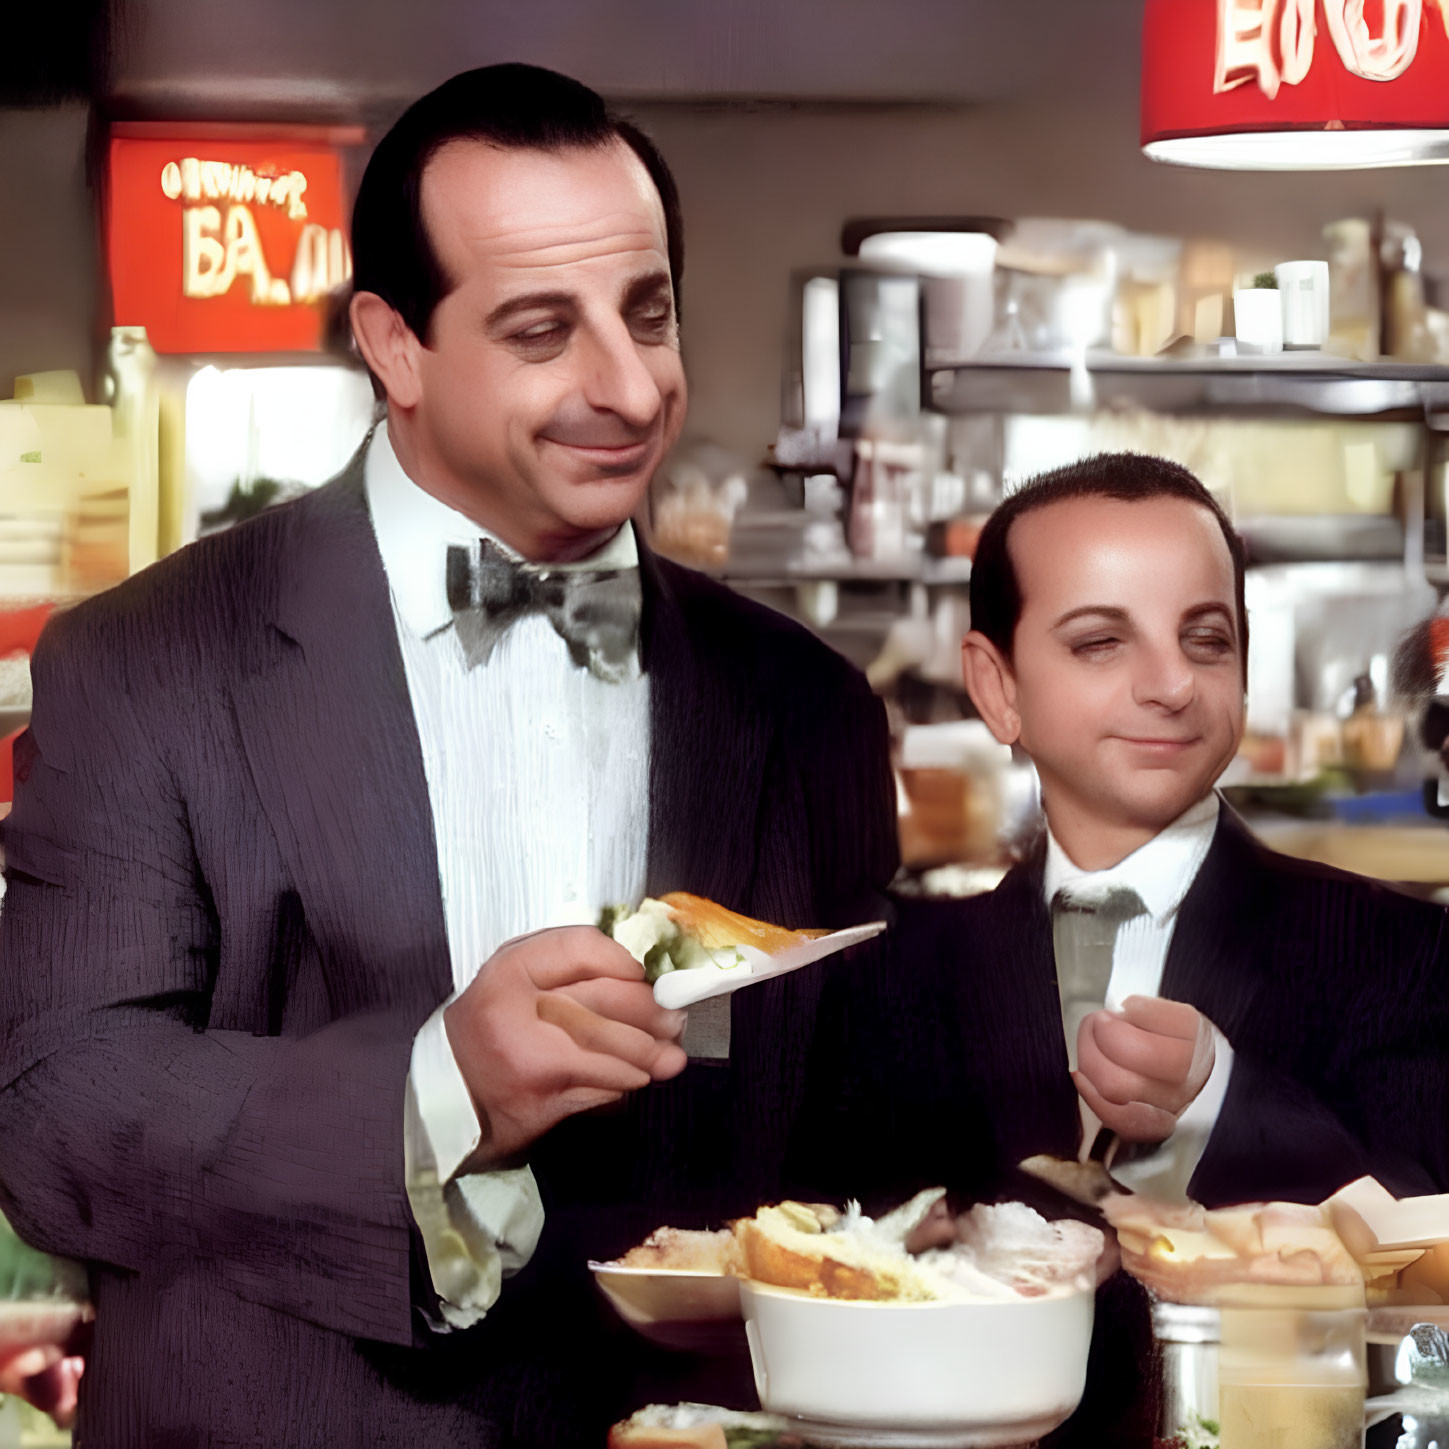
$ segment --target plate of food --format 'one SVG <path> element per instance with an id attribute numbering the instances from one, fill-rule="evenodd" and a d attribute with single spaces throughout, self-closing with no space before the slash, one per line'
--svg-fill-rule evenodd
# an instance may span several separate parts
<path id="1" fill-rule="evenodd" d="M 810 1444 L 892 1446 L 915 1449 L 1018 1443 L 1049 1431 L 1073 1413 L 1083 1389 L 1104 1234 L 1086 1223 L 1048 1221 L 1022 1203 L 982 1206 L 953 1219 L 938 1187 L 874 1221 L 857 1208 L 790 1202 L 765 1207 L 720 1233 L 658 1232 L 616 1264 L 591 1264 L 602 1289 L 627 1322 L 653 1341 L 677 1348 L 700 1345 L 706 1324 L 716 1343 L 739 1342 L 741 1317 L 762 1408 Z M 701 1284 L 707 1275 L 732 1279 L 736 1297 Z"/>
<path id="2" fill-rule="evenodd" d="M 732 1231 L 695 1231 L 661 1227 L 617 1261 L 588 1263 L 600 1289 L 620 1317 L 645 1339 L 662 1347 L 700 1353 L 745 1352 L 746 1344 L 739 1295 L 739 1249 Z"/>
<path id="3" fill-rule="evenodd" d="M 771 1415 L 733 1411 L 708 1405 L 686 1403 L 671 1405 L 654 1404 L 645 1407 L 611 1429 L 606 1449 L 806 1449 L 805 1441 L 792 1432 L 784 1420 Z"/>
<path id="4" fill-rule="evenodd" d="M 647 898 L 636 907 L 616 906 L 604 910 L 598 926 L 642 963 L 659 1005 L 676 1010 L 794 970 L 866 941 L 887 929 L 883 920 L 835 931 L 785 928 L 747 917 L 687 892 L 672 892 L 657 899 Z"/>
<path id="5" fill-rule="evenodd" d="M 875 1223 L 852 1207 L 831 1227 L 794 1203 L 766 1209 L 734 1227 L 744 1261 L 741 1302 L 761 1406 L 793 1425 L 810 1444 L 936 1449 L 1015 1444 L 1038 1438 L 1067 1420 L 1082 1397 L 1092 1330 L 1098 1265 L 1106 1243 L 1102 1231 L 1074 1220 L 1051 1223 L 1025 1204 L 978 1205 L 954 1221 L 954 1236 L 918 1253 L 906 1250 L 913 1232 L 945 1195 L 936 1188 Z"/>

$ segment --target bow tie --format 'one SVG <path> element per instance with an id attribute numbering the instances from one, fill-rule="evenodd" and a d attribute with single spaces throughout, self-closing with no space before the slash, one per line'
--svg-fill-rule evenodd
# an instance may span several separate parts
<path id="1" fill-rule="evenodd" d="M 447 557 L 447 592 L 456 630 L 470 668 L 487 662 L 503 634 L 519 619 L 531 613 L 542 613 L 567 645 L 573 662 L 607 683 L 619 683 L 630 675 L 636 656 L 642 597 L 638 568 L 590 571 L 586 569 L 550 570 L 516 562 L 490 540 L 482 539 L 475 545 L 449 547 Z"/>

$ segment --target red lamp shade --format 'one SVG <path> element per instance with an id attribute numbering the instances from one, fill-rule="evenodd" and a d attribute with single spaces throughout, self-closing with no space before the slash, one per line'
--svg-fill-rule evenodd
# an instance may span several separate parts
<path id="1" fill-rule="evenodd" d="M 1297 170 L 1417 164 L 1449 160 L 1449 0 L 1146 0 L 1143 37 L 1142 146 L 1151 159 L 1190 165 L 1246 169 Z"/>

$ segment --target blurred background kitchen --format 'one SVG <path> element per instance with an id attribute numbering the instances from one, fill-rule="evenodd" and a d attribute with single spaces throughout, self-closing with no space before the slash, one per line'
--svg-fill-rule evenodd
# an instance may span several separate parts
<path id="1" fill-rule="evenodd" d="M 972 546 L 981 521 L 1015 478 L 1104 447 L 1154 451 L 1181 460 L 1221 494 L 1251 546 L 1249 736 L 1224 785 L 1272 844 L 1431 892 L 1449 885 L 1449 839 L 1411 705 L 1391 688 L 1391 658 L 1406 627 L 1434 612 L 1445 586 L 1449 328 L 1449 188 L 1422 166 L 1332 170 L 1334 141 L 1389 140 L 1376 159 L 1419 160 L 1443 148 L 1414 107 L 1449 93 L 1449 33 L 1440 0 L 1382 0 L 1354 20 L 1343 0 L 1165 0 L 1041 0 L 1030 6 L 983 0 L 458 0 L 205 3 L 200 0 L 59 1 L 8 15 L 0 62 L 0 398 L 0 532 L 0 731 L 22 728 L 30 697 L 25 653 L 48 612 L 338 470 L 370 426 L 373 395 L 338 325 L 349 202 L 371 142 L 411 99 L 463 67 L 516 58 L 573 73 L 633 113 L 661 144 L 681 187 L 689 241 L 681 313 L 692 400 L 687 436 L 655 485 L 648 523 L 657 547 L 797 616 L 867 671 L 893 718 L 907 888 L 965 892 L 992 884 L 1033 826 L 1035 781 L 975 720 L 958 678 Z M 1148 160 L 1142 141 L 1198 133 L 1190 160 L 1213 159 L 1211 97 L 1306 129 L 1246 159 L 1284 169 L 1206 169 Z M 1361 93 L 1385 108 L 1376 134 L 1312 105 Z M 1207 122 L 1172 112 L 1199 88 Z"/>

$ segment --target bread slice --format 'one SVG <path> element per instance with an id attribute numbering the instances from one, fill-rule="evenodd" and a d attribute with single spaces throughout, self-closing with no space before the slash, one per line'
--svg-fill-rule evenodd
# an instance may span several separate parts
<path id="1" fill-rule="evenodd" d="M 609 1433 L 607 1449 L 726 1449 L 732 1436 L 752 1444 L 800 1445 L 801 1441 L 788 1433 L 784 1422 L 770 1415 L 729 1410 L 708 1405 L 685 1403 L 670 1405 L 653 1404 L 637 1411 L 627 1420 L 614 1426 Z"/>
<path id="2" fill-rule="evenodd" d="M 709 900 L 684 892 L 671 892 L 659 898 L 670 909 L 677 924 L 704 947 L 711 950 L 737 946 L 749 946 L 771 955 L 829 934 L 828 930 L 814 929 L 792 930 L 753 919 L 731 911 Z"/>
<path id="3" fill-rule="evenodd" d="M 719 1424 L 707 1424 L 681 1429 L 635 1425 L 627 1421 L 610 1429 L 606 1449 L 727 1449 L 727 1441 L 723 1427 Z"/>
<path id="4" fill-rule="evenodd" d="M 753 1218 L 741 1220 L 734 1225 L 749 1279 L 822 1297 L 866 1301 L 929 1301 L 938 1295 L 905 1252 L 874 1243 L 865 1235 L 843 1231 L 825 1231 L 810 1207 L 790 1202 L 761 1209 Z"/>

